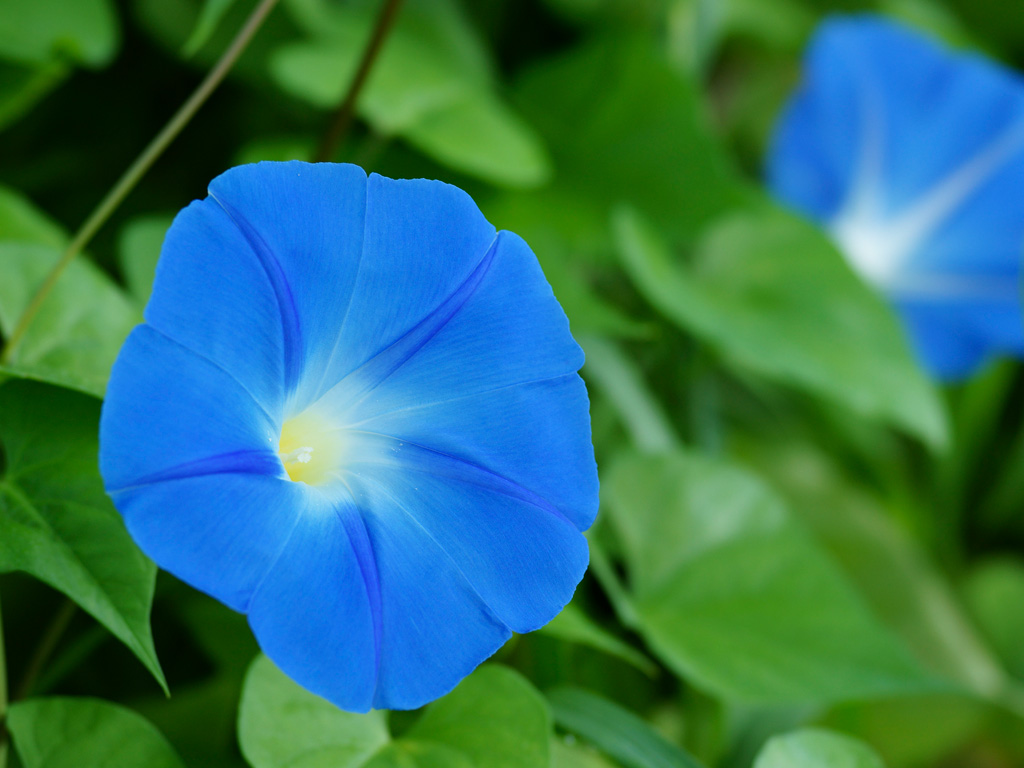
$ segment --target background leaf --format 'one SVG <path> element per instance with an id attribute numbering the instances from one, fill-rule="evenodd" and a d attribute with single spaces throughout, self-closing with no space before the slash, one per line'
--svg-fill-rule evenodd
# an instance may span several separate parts
<path id="1" fill-rule="evenodd" d="M 102 397 L 105 391 L 110 369 L 124 340 L 132 328 L 142 320 L 140 311 L 107 276 L 82 256 L 70 264 L 44 302 L 11 358 L 0 370 L 14 375 L 58 384 Z M 58 249 L 46 246 L 7 242 L 0 244 L 0 266 L 6 278 L 0 283 L 0 328 L 6 336 L 10 334 L 33 296 L 61 254 Z"/>
<path id="2" fill-rule="evenodd" d="M 839 572 L 788 513 L 782 502 L 754 477 L 735 467 L 694 455 L 679 453 L 659 457 L 625 456 L 616 461 L 604 478 L 605 509 L 621 538 L 639 628 L 661 659 L 678 672 L 708 690 L 731 699 L 771 702 L 823 702 L 935 689 L 938 683 L 922 671 L 904 647 L 870 613 Z"/>
<path id="3" fill-rule="evenodd" d="M 4 468 L 0 480 L 0 572 L 24 571 L 66 594 L 106 627 L 142 661 L 165 690 L 166 686 L 154 648 L 149 621 L 156 569 L 131 540 L 121 518 L 105 494 L 96 463 L 99 404 L 89 397 L 30 382 L 9 382 L 0 387 L 0 444 L 3 448 Z"/>
<path id="4" fill-rule="evenodd" d="M 20 0 L 0 0 L 0 57 L 27 63 L 42 64 L 54 57 L 65 57 L 90 66 L 98 67 L 107 64 L 115 54 L 120 42 L 120 31 L 115 8 L 111 0 L 33 0 L 27 3 Z"/>
<path id="5" fill-rule="evenodd" d="M 118 261 L 128 292 L 142 307 L 148 302 L 164 238 L 173 220 L 172 215 L 151 215 L 133 219 L 121 230 L 118 243 Z"/>
<path id="6" fill-rule="evenodd" d="M 543 698 L 517 672 L 495 665 L 484 665 L 466 679 L 451 693 L 431 705 L 399 739 L 391 741 L 383 711 L 360 714 L 347 713 L 298 686 L 281 672 L 263 655 L 249 668 L 239 712 L 239 743 L 252 768 L 344 768 L 402 766 L 409 768 L 546 768 L 549 763 L 550 718 Z"/>
<path id="7" fill-rule="evenodd" d="M 404 738 L 444 745 L 465 754 L 477 768 L 540 768 L 549 764 L 550 715 L 544 698 L 518 673 L 506 667 L 486 664 L 467 678 L 452 692 L 428 707 L 421 718 L 406 733 Z"/>
<path id="8" fill-rule="evenodd" d="M 674 262 L 665 244 L 640 216 L 624 207 L 615 214 L 615 231 L 623 262 L 640 292 L 667 317 L 716 348 L 730 364 L 807 389 L 836 401 L 865 416 L 881 419 L 907 430 L 933 446 L 943 446 L 949 437 L 943 408 L 935 390 L 914 361 L 893 312 L 851 270 L 818 229 L 780 212 L 733 217 L 715 226 L 702 240 L 691 269 Z"/>
<path id="9" fill-rule="evenodd" d="M 383 136 L 401 136 L 442 164 L 502 186 L 532 187 L 544 182 L 551 172 L 543 145 L 532 129 L 497 98 L 486 50 L 455 4 L 446 0 L 429 3 L 412 1 L 403 8 L 368 80 L 358 106 L 359 113 Z M 339 104 L 354 74 L 376 16 L 376 6 L 367 3 L 331 4 L 318 0 L 291 0 L 289 7 L 297 21 L 311 33 L 311 41 L 284 45 L 270 60 L 270 74 L 285 91 L 327 110 Z"/>
<path id="10" fill-rule="evenodd" d="M 771 739 L 756 761 L 753 768 L 821 768 L 825 766 L 832 768 L 884 768 L 882 761 L 868 746 L 850 737 L 822 730 L 808 729 Z"/>
<path id="11" fill-rule="evenodd" d="M 756 203 L 752 188 L 742 180 L 714 137 L 702 99 L 692 79 L 674 70 L 657 49 L 641 39 L 617 39 L 578 48 L 524 75 L 516 90 L 516 101 L 550 146 L 558 174 L 553 187 L 543 193 L 544 203 L 554 216 L 567 197 L 575 204 L 597 209 L 590 214 L 604 223 L 611 207 L 626 199 L 675 236 L 688 239 L 723 211 Z"/>
<path id="12" fill-rule="evenodd" d="M 556 723 L 562 728 L 583 738 L 628 768 L 700 768 L 700 764 L 690 755 L 667 741 L 641 719 L 616 704 L 587 691 L 570 688 L 558 688 L 547 693 Z"/>
<path id="13" fill-rule="evenodd" d="M 653 676 L 657 673 L 657 668 L 645 655 L 626 642 L 602 628 L 574 603 L 570 603 L 550 622 L 538 632 L 566 641 L 585 645 L 622 660 L 648 675 Z"/>
<path id="14" fill-rule="evenodd" d="M 254 768 L 316 768 L 320 767 L 347 768 L 365 765 L 370 757 L 389 741 L 385 715 L 381 710 L 365 714 L 348 713 L 300 687 L 277 669 L 267 657 L 261 655 L 252 664 L 246 677 L 239 712 L 239 742 L 244 756 Z"/>
<path id="15" fill-rule="evenodd" d="M 105 701 L 87 698 L 47 697 L 15 703 L 10 708 L 8 723 L 19 756 L 25 768 L 92 768 L 100 766 L 123 768 L 185 768 L 174 751 L 155 727 L 136 713 Z"/>

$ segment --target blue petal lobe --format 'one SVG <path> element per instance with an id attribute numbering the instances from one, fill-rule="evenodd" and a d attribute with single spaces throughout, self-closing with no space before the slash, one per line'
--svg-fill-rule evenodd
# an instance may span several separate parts
<path id="1" fill-rule="evenodd" d="M 209 461 L 219 462 L 219 471 L 261 472 L 272 475 L 284 472 L 275 454 L 279 427 L 235 377 L 209 360 L 194 353 L 145 324 L 132 331 L 112 369 L 100 425 L 100 468 L 108 491 L 194 473 L 210 472 Z"/>
<path id="2" fill-rule="evenodd" d="M 298 484 L 261 474 L 223 472 L 157 482 L 113 492 L 112 496 L 133 538 L 143 551 L 163 568 L 195 587 L 215 597 L 237 611 L 245 611 L 254 590 L 277 559 L 303 508 L 303 493 Z"/>
<path id="3" fill-rule="evenodd" d="M 999 348 L 1024 357 L 1024 334 L 1020 322 L 1020 307 L 1016 301 L 970 300 L 964 299 L 957 302 L 940 305 L 927 301 L 905 300 L 899 301 L 899 308 L 911 331 L 915 347 L 924 364 L 944 380 L 955 381 L 965 378 L 992 355 L 993 343 Z"/>
<path id="4" fill-rule="evenodd" d="M 385 485 L 368 476 L 349 476 L 349 483 L 363 512 L 380 578 L 382 623 L 380 664 L 373 704 L 376 708 L 409 709 L 418 707 L 450 691 L 465 676 L 498 649 L 512 635 L 508 627 L 497 617 L 452 559 L 410 512 L 390 481 Z M 451 498 L 436 500 L 458 503 Z"/>
<path id="5" fill-rule="evenodd" d="M 545 497 L 581 530 L 590 526 L 597 510 L 597 477 L 590 437 L 588 401 L 583 383 L 575 372 L 583 362 L 583 354 L 569 333 L 568 324 L 531 251 L 519 237 L 503 231 L 480 265 L 431 317 L 435 321 L 418 326 L 341 382 L 324 400 L 324 412 L 349 427 L 393 435 L 482 465 Z"/>
<path id="6" fill-rule="evenodd" d="M 307 490 L 307 505 L 282 553 L 254 595 L 249 606 L 249 622 L 262 649 L 283 671 L 302 685 L 348 711 L 366 712 L 374 703 L 382 642 L 381 590 L 385 588 L 385 573 L 378 573 L 368 536 L 351 498 L 330 498 L 314 490 Z"/>
<path id="7" fill-rule="evenodd" d="M 902 308 L 923 361 L 941 378 L 961 378 L 995 350 L 1020 354 L 1024 348 L 1024 322 L 1020 307 L 1019 284 L 1024 226 L 1024 197 L 1017 193 L 1024 183 L 1024 78 L 977 55 L 951 52 L 923 35 L 877 16 L 830 19 L 819 28 L 807 54 L 804 82 L 780 120 L 767 163 L 770 186 L 780 198 L 831 227 L 852 261 Z"/>
<path id="8" fill-rule="evenodd" d="M 355 284 L 347 302 L 344 316 L 329 339 L 330 354 L 318 382 L 317 397 L 416 327 L 433 313 L 467 281 L 485 258 L 495 238 L 495 232 L 468 195 L 453 186 L 428 180 L 391 180 L 372 173 L 367 182 L 366 221 L 363 239 L 363 254 Z"/>
<path id="9" fill-rule="evenodd" d="M 194 202 L 178 214 L 165 239 L 157 269 L 153 292 L 144 314 L 149 325 L 188 349 L 206 358 L 236 379 L 267 410 L 277 415 L 285 404 L 284 338 L 280 313 L 271 283 L 249 244 L 224 210 L 211 199 Z"/>
<path id="10" fill-rule="evenodd" d="M 587 541 L 576 526 L 544 498 L 504 476 L 471 462 L 389 436 L 359 434 L 359 458 L 352 465 L 353 483 L 371 481 L 410 517 L 447 555 L 498 619 L 516 632 L 530 632 L 548 622 L 568 603 L 589 562 Z M 379 511 L 388 505 L 385 499 L 372 508 L 383 521 L 392 519 Z"/>
<path id="11" fill-rule="evenodd" d="M 331 376 L 329 361 L 337 332 L 344 324 L 364 260 L 363 237 L 366 208 L 367 182 L 364 170 L 354 165 L 320 163 L 312 164 L 295 161 L 284 163 L 261 163 L 233 168 L 210 182 L 210 196 L 228 215 L 250 248 L 249 258 L 257 260 L 274 295 L 270 304 L 281 312 L 277 323 L 284 331 L 282 374 L 287 388 L 293 399 L 290 410 L 300 410 L 313 398 L 311 389 L 325 370 Z"/>

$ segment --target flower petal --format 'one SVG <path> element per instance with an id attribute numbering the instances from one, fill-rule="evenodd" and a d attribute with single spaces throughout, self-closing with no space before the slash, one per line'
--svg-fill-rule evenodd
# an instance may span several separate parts
<path id="1" fill-rule="evenodd" d="M 509 639 L 512 631 L 499 619 L 450 557 L 409 512 L 396 501 L 389 489 L 365 479 L 352 485 L 362 508 L 380 576 L 382 607 L 382 641 L 379 673 L 373 707 L 404 710 L 418 707 L 446 693 Z"/>
<path id="2" fill-rule="evenodd" d="M 317 397 L 364 363 L 402 338 L 436 310 L 466 282 L 487 256 L 496 233 L 467 194 L 452 186 L 436 181 L 387 179 L 372 173 L 367 182 L 366 224 L 363 242 L 363 255 L 357 280 L 349 299 L 345 316 L 335 332 L 329 335 L 330 361 L 323 371 Z"/>
<path id="3" fill-rule="evenodd" d="M 366 207 L 367 185 L 365 172 L 359 166 L 327 163 L 312 164 L 295 161 L 284 163 L 261 163 L 234 168 L 217 177 L 210 185 L 211 201 L 225 211 L 261 264 L 272 287 L 281 314 L 277 324 L 285 329 L 287 361 L 284 374 L 289 392 L 310 379 L 309 372 L 323 372 L 333 349 L 331 344 L 348 313 L 358 274 L 362 268 L 364 222 L 368 214 Z M 299 392 L 291 410 L 300 410 L 309 401 L 310 393 Z"/>
<path id="4" fill-rule="evenodd" d="M 963 302 L 956 305 L 940 305 L 927 301 L 901 300 L 898 306 L 914 337 L 916 350 L 927 367 L 944 380 L 957 381 L 967 376 L 991 356 L 991 340 L 996 339 L 1002 348 L 1024 355 L 1024 332 L 1018 324 L 1020 309 L 1016 302 Z"/>
<path id="5" fill-rule="evenodd" d="M 448 556 L 496 616 L 516 632 L 530 632 L 548 622 L 568 603 L 586 568 L 589 555 L 586 541 L 577 527 L 544 497 L 487 467 L 393 437 L 365 433 L 359 435 L 359 457 L 350 465 L 345 481 L 358 490 L 370 484 L 366 494 L 373 499 L 371 510 L 379 519 L 390 522 L 394 517 L 393 507 L 401 508 Z"/>
<path id="6" fill-rule="evenodd" d="M 285 551 L 253 599 L 248 617 L 262 648 L 280 668 L 310 690 L 350 711 L 365 711 L 370 708 L 405 709 L 417 708 L 452 689 L 461 679 L 505 642 L 511 632 L 494 616 L 444 552 L 424 533 L 423 529 L 371 483 L 361 483 L 354 497 L 327 502 L 328 509 L 303 517 Z"/>
<path id="7" fill-rule="evenodd" d="M 348 499 L 331 499 L 315 491 L 309 491 L 309 506 L 299 519 L 281 555 L 251 599 L 248 619 L 261 648 L 283 671 L 305 687 L 349 711 L 367 711 L 373 702 L 379 663 L 380 627 L 379 580 L 359 514 Z"/>
<path id="8" fill-rule="evenodd" d="M 286 391 L 284 385 L 284 338 L 278 301 L 264 270 L 244 238 L 225 212 L 211 199 L 194 202 L 177 215 L 165 239 L 157 269 L 153 292 L 145 313 L 148 324 L 179 344 L 209 360 L 237 380 L 266 410 L 276 414 L 283 408 Z"/>
<path id="9" fill-rule="evenodd" d="M 246 611 L 252 593 L 278 557 L 305 506 L 303 487 L 289 481 L 265 475 L 226 471 L 172 479 L 115 491 L 111 494 L 133 538 L 143 551 L 164 569 L 197 588 L 215 597 L 237 611 Z"/>
<path id="10" fill-rule="evenodd" d="M 585 387 L 576 373 L 583 361 L 582 352 L 569 333 L 568 324 L 528 246 L 518 236 L 502 231 L 479 272 L 453 294 L 459 303 L 453 309 L 446 301 L 433 324 L 415 329 L 348 377 L 325 398 L 325 414 L 347 419 L 349 428 L 387 434 L 469 460 L 501 474 L 543 496 L 582 530 L 590 526 L 596 512 L 597 484 Z"/>
<path id="11" fill-rule="evenodd" d="M 1016 193 L 1024 183 L 1024 81 L 1018 75 L 977 55 L 953 53 L 922 35 L 877 16 L 830 19 L 820 27 L 807 53 L 804 83 L 783 113 L 768 159 L 769 182 L 777 196 L 828 226 L 855 267 L 885 290 L 904 312 L 919 353 L 933 371 L 945 379 L 966 374 L 992 351 L 1024 353 L 1024 334 L 1019 293 L 1021 247 L 1024 240 L 1024 197 Z"/>
<path id="12" fill-rule="evenodd" d="M 820 26 L 806 55 L 804 83 L 783 112 L 768 159 L 770 186 L 782 198 L 819 218 L 831 218 L 844 206 L 871 204 L 883 219 L 899 214 L 923 199 L 1018 126 L 1024 115 L 1024 91 L 1019 77 L 977 56 L 954 55 L 924 36 L 878 17 L 866 16 L 830 19 Z M 1017 142 L 1016 151 L 1003 154 L 998 159 L 1011 162 L 1024 148 Z M 985 173 L 968 192 L 991 177 Z"/>
<path id="13" fill-rule="evenodd" d="M 275 452 L 280 427 L 233 375 L 201 355 L 189 350 L 145 324 L 132 331 L 112 369 L 100 425 L 100 468 L 108 491 L 211 471 L 280 474 L 283 470 Z"/>

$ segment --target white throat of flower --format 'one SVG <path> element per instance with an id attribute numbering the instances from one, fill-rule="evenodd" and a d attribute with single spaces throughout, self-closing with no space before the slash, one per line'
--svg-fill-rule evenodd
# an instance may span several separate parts
<path id="1" fill-rule="evenodd" d="M 856 177 L 844 205 L 827 226 L 832 238 L 857 271 L 870 282 L 890 292 L 908 293 L 945 291 L 958 280 L 953 276 L 914 274 L 910 262 L 918 250 L 942 224 L 1024 146 L 1024 122 L 1015 123 L 911 203 L 896 213 L 885 212 L 880 191 L 883 187 L 883 155 L 882 128 L 877 119 L 868 119 L 863 126 L 864 136 Z"/>

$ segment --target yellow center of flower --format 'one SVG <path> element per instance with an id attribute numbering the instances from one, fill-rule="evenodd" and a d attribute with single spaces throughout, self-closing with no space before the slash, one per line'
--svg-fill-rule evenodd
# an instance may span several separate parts
<path id="1" fill-rule="evenodd" d="M 336 479 L 336 473 L 343 463 L 345 451 L 343 432 L 332 427 L 313 413 L 306 411 L 285 422 L 282 428 L 279 444 L 278 453 L 288 475 L 292 481 L 316 485 L 322 485 Z"/>

